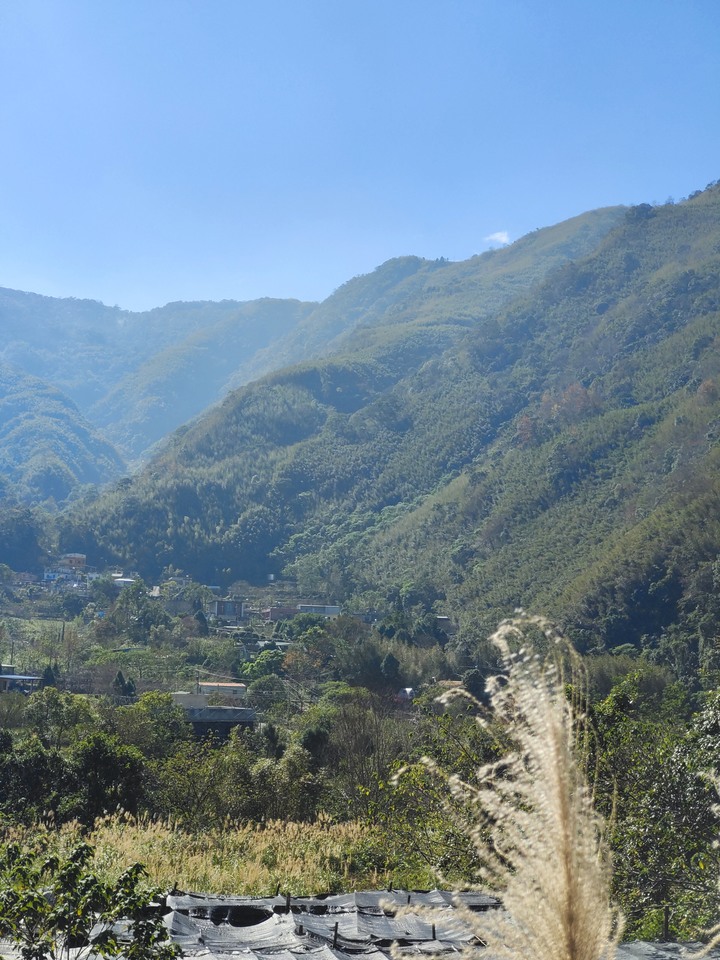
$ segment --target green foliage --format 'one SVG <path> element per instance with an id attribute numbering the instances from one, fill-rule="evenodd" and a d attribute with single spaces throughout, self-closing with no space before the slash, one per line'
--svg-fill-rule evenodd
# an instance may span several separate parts
<path id="1" fill-rule="evenodd" d="M 152 804 L 156 813 L 191 830 L 205 831 L 217 828 L 230 821 L 237 822 L 262 818 L 264 810 L 257 796 L 256 785 L 253 781 L 251 771 L 255 759 L 242 737 L 233 736 L 228 744 L 222 746 L 214 744 L 189 741 L 178 744 L 172 754 L 155 763 L 153 769 Z"/>
<path id="2" fill-rule="evenodd" d="M 247 703 L 263 714 L 280 705 L 284 706 L 288 698 L 288 692 L 284 683 L 276 674 L 269 674 L 258 678 L 249 683 L 247 690 Z"/>
<path id="3" fill-rule="evenodd" d="M 333 797 L 330 802 L 343 816 L 352 815 L 366 816 L 377 803 L 382 789 L 381 785 L 386 782 L 395 763 L 408 755 L 411 735 L 409 730 L 398 724 L 395 716 L 379 698 L 365 695 L 340 704 L 334 711 L 326 749 L 330 767 L 334 773 L 332 785 Z"/>
<path id="4" fill-rule="evenodd" d="M 126 679 L 121 671 L 119 670 L 114 680 L 112 685 L 118 696 L 124 698 L 134 696 L 136 692 L 135 682 L 131 678 Z"/>
<path id="5" fill-rule="evenodd" d="M 595 705 L 589 717 L 594 735 L 595 796 L 600 809 L 610 819 L 609 838 L 614 857 L 613 889 L 627 916 L 628 935 L 651 939 L 661 937 L 663 907 L 671 903 L 675 935 L 690 939 L 711 919 L 716 897 L 714 879 L 720 869 L 714 844 L 717 834 L 716 793 L 709 778 L 716 769 L 716 744 L 717 710 L 713 699 L 691 725 L 682 723 L 673 685 L 660 685 L 640 669 L 619 681 L 605 699 Z"/>
<path id="6" fill-rule="evenodd" d="M 481 864 L 470 836 L 471 826 L 470 812 L 465 805 L 449 797 L 447 780 L 425 764 L 418 763 L 409 765 L 398 765 L 388 778 L 378 782 L 368 810 L 368 821 L 382 829 L 390 856 L 399 859 L 407 870 L 419 865 L 428 869 L 445 884 L 464 885 L 471 881 L 480 882 Z"/>
<path id="7" fill-rule="evenodd" d="M 191 728 L 181 707 L 174 703 L 169 694 L 152 691 L 140 696 L 136 703 L 114 709 L 106 715 L 106 723 L 112 732 L 125 744 L 135 748 L 147 759 L 159 759 L 172 753 L 177 747 L 190 741 L 192 735 Z"/>
<path id="8" fill-rule="evenodd" d="M 34 693 L 29 697 L 24 714 L 24 723 L 38 735 L 44 745 L 57 749 L 75 740 L 81 733 L 92 725 L 95 715 L 91 704 L 86 697 L 58 691 L 55 686 L 46 686 L 41 690 Z"/>
<path id="9" fill-rule="evenodd" d="M 68 787 L 66 761 L 59 751 L 44 747 L 37 737 L 30 737 L 13 744 L 12 749 L 0 756 L 0 809 L 10 819 L 28 823 L 38 822 L 45 816 L 57 814 L 67 795 Z"/>
<path id="10" fill-rule="evenodd" d="M 118 478 L 126 468 L 120 455 L 81 414 L 73 402 L 47 383 L 0 364 L 0 473 L 12 481 L 14 497 L 21 501 L 46 504 L 51 507 L 62 504 L 82 485 L 103 484 Z"/>
<path id="11" fill-rule="evenodd" d="M 138 579 L 122 589 L 113 608 L 110 621 L 134 643 L 147 643 L 151 629 L 156 626 L 169 624 L 170 619 L 158 602 L 150 599 L 147 587 L 142 580 Z"/>
<path id="12" fill-rule="evenodd" d="M 155 892 L 143 883 L 144 870 L 138 863 L 128 869 L 114 883 L 100 879 L 92 865 L 93 849 L 83 842 L 64 856 L 48 854 L 41 844 L 23 850 L 16 843 L 8 843 L 0 851 L 0 934 L 16 946 L 24 960 L 60 960 L 67 957 L 123 957 L 129 960 L 170 960 L 179 954 L 178 948 L 171 944 L 159 913 L 147 911 Z M 124 921 L 128 922 L 127 933 L 122 933 L 118 926 Z"/>
<path id="13" fill-rule="evenodd" d="M 324 787 L 323 779 L 312 768 L 311 756 L 300 744 L 291 744 L 278 760 L 264 759 L 256 761 L 251 770 L 251 781 L 262 817 L 271 820 L 305 822 L 314 820 L 318 810 L 318 803 Z"/>
<path id="14" fill-rule="evenodd" d="M 137 812 L 144 800 L 144 758 L 138 749 L 123 744 L 115 737 L 96 731 L 85 739 L 73 745 L 67 755 L 68 778 L 71 784 L 69 795 L 59 810 L 63 819 L 77 819 L 86 824 L 91 824 L 102 815 L 121 809 L 131 813 Z"/>
<path id="15" fill-rule="evenodd" d="M 240 672 L 242 677 L 250 681 L 277 674 L 282 671 L 285 658 L 285 654 L 279 650 L 265 650 L 252 660 L 245 663 Z"/>
<path id="16" fill-rule="evenodd" d="M 0 553 L 8 565 L 15 570 L 37 573 L 41 571 L 43 563 L 47 558 L 47 552 L 43 544 L 46 538 L 45 523 L 37 512 L 15 504 L 2 497 L 0 492 Z"/>

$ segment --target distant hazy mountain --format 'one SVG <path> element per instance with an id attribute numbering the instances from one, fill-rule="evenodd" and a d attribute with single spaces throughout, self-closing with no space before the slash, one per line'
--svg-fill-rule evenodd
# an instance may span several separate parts
<path id="1" fill-rule="evenodd" d="M 78 486 L 104 484 L 121 476 L 126 468 L 116 450 L 82 417 L 74 403 L 54 387 L 40 380 L 0 364 L 0 474 L 6 481 L 4 492 L 19 501 L 63 503 Z"/>
<path id="2" fill-rule="evenodd" d="M 232 301 L 217 303 L 177 303 L 143 313 L 131 313 L 93 301 L 53 298 L 0 289 L 0 326 L 4 335 L 0 359 L 59 388 L 130 459 L 140 458 L 151 445 L 219 399 L 227 392 L 226 381 L 250 361 L 255 353 L 294 327 L 313 306 L 295 301 L 262 300 L 243 304 Z"/>
<path id="3" fill-rule="evenodd" d="M 133 323 L 150 317 L 154 328 L 164 330 L 158 350 L 147 349 L 139 363 L 113 384 L 108 383 L 104 395 L 88 409 L 88 416 L 132 459 L 142 457 L 150 446 L 224 397 L 234 381 L 247 382 L 255 355 L 296 327 L 314 306 L 294 300 L 263 299 L 247 303 L 172 304 L 146 315 L 133 315 Z M 187 319 L 193 317 L 190 331 L 176 336 L 179 317 L 185 317 L 184 329 L 189 330 Z"/>

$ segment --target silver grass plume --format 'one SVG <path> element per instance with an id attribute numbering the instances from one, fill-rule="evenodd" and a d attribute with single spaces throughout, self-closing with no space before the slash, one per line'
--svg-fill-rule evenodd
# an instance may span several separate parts
<path id="1" fill-rule="evenodd" d="M 704 931 L 704 936 L 709 938 L 700 950 L 695 951 L 687 950 L 684 955 L 689 960 L 702 960 L 710 954 L 720 943 L 720 922 L 709 928 Z M 720 796 L 720 778 L 711 774 L 705 774 L 706 778 L 710 780 L 714 785 L 716 791 Z M 712 809 L 716 817 L 720 817 L 720 804 L 715 804 Z M 716 849 L 720 847 L 720 840 L 715 840 L 713 845 Z"/>
<path id="2" fill-rule="evenodd" d="M 478 810 L 472 837 L 484 864 L 484 881 L 500 893 L 505 909 L 481 913 L 464 913 L 479 939 L 487 945 L 487 956 L 493 960 L 612 960 L 621 930 L 621 919 L 610 903 L 610 866 L 602 841 L 602 823 L 593 808 L 591 795 L 579 762 L 576 732 L 582 725 L 566 695 L 563 665 L 568 649 L 545 619 L 524 616 L 503 622 L 492 638 L 501 653 L 507 673 L 506 683 L 494 685 L 490 695 L 494 713 L 507 722 L 515 750 L 501 761 L 481 768 L 474 784 L 451 778 L 452 791 Z M 512 652 L 529 628 L 541 632 L 552 647 L 551 655 L 542 658 L 529 648 Z"/>

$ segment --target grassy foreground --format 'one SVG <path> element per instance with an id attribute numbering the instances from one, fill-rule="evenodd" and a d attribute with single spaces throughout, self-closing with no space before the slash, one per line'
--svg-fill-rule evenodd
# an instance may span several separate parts
<path id="1" fill-rule="evenodd" d="M 135 818 L 120 813 L 99 820 L 84 838 L 95 847 L 95 869 L 109 878 L 115 878 L 128 866 L 139 861 L 145 865 L 150 881 L 161 888 L 224 894 L 269 895 L 278 891 L 296 896 L 318 893 L 381 888 L 393 885 L 400 888 L 431 888 L 436 882 L 430 870 L 402 864 L 390 854 L 380 831 L 358 823 L 335 823 L 325 818 L 313 824 L 270 822 L 263 824 L 233 825 L 201 833 L 185 833 L 170 823 Z M 68 824 L 58 828 L 41 828 L 51 848 L 67 851 L 78 841 L 83 832 L 78 824 Z M 7 832 L 21 842 L 26 833 L 18 827 Z M 31 837 L 38 838 L 38 828 L 33 828 Z"/>

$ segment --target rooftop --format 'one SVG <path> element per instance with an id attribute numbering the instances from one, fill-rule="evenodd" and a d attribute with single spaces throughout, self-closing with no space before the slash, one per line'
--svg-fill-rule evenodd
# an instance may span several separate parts
<path id="1" fill-rule="evenodd" d="M 223 957 L 240 952 L 245 960 L 351 960 L 390 960 L 393 943 L 393 957 L 408 955 L 417 957 L 456 958 L 469 947 L 477 948 L 477 960 L 482 960 L 485 951 L 457 906 L 476 912 L 501 908 L 497 898 L 478 892 L 455 894 L 449 891 L 436 890 L 427 892 L 407 891 L 373 891 L 312 897 L 226 897 L 189 893 L 175 893 L 168 896 L 166 924 L 173 940 L 181 947 L 185 957 Z M 678 960 L 686 955 L 687 944 L 634 942 L 621 945 L 616 954 L 617 960 Z M 720 951 L 712 951 L 707 956 L 714 960 L 720 960 Z M 419 913 L 407 913 L 407 907 L 417 907 Z"/>

